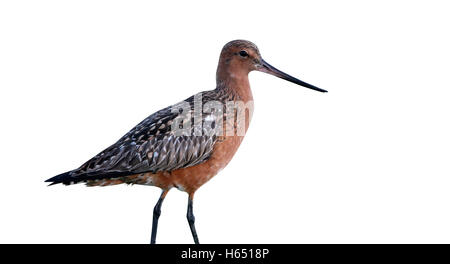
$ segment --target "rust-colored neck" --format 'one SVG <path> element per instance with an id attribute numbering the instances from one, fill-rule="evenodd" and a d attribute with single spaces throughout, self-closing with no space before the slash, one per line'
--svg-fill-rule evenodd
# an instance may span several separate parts
<path id="1" fill-rule="evenodd" d="M 245 102 L 252 101 L 253 99 L 248 77 L 249 70 L 243 67 L 234 61 L 227 60 L 220 58 L 219 63 L 216 75 L 216 79 L 217 89 L 224 89 L 228 92 L 232 93 L 238 96 L 237 100 L 241 100 Z"/>

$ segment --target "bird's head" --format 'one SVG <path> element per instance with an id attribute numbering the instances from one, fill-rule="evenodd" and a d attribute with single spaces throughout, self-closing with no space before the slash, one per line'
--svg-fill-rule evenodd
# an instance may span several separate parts
<path id="1" fill-rule="evenodd" d="M 258 48 L 254 43 L 244 40 L 234 40 L 227 43 L 222 50 L 219 61 L 219 66 L 217 72 L 217 76 L 223 80 L 224 76 L 239 78 L 241 76 L 247 76 L 249 72 L 256 70 L 267 73 L 302 86 L 311 89 L 322 92 L 327 92 L 327 91 L 302 81 L 283 72 L 270 65 L 264 60 L 262 58 Z"/>

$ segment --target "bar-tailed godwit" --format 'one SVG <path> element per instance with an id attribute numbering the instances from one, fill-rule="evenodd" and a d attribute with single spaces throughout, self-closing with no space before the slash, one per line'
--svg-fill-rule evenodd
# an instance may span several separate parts
<path id="1" fill-rule="evenodd" d="M 51 185 L 61 183 L 66 185 L 84 183 L 89 186 L 107 186 L 124 183 L 156 186 L 162 188 L 162 193 L 154 208 L 151 242 L 155 244 L 158 221 L 161 211 L 161 205 L 168 191 L 174 187 L 188 193 L 187 218 L 195 243 L 199 243 L 194 223 L 193 200 L 196 190 L 214 176 L 229 163 L 240 145 L 248 128 L 253 108 L 253 99 L 248 77 L 249 72 L 256 70 L 270 74 L 310 89 L 322 92 L 326 91 L 297 79 L 275 68 L 263 60 L 256 45 L 251 42 L 243 40 L 235 40 L 226 44 L 221 51 L 216 76 L 216 89 L 201 92 L 179 103 L 158 111 L 148 117 L 132 129 L 115 143 L 76 169 L 58 175 L 47 180 Z"/>

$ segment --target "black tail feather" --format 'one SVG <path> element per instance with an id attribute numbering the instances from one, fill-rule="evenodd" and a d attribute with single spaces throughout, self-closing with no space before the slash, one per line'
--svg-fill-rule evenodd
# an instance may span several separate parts
<path id="1" fill-rule="evenodd" d="M 70 171 L 63 173 L 48 179 L 44 182 L 50 182 L 52 183 L 47 186 L 50 186 L 61 183 L 65 183 L 70 182 L 70 173 L 73 171 Z"/>

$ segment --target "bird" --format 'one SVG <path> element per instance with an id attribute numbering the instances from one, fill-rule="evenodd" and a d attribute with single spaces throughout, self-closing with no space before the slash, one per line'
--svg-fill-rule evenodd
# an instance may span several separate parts
<path id="1" fill-rule="evenodd" d="M 216 89 L 200 92 L 180 102 L 153 113 L 133 128 L 116 142 L 77 168 L 47 179 L 50 185 L 59 184 L 68 185 L 83 183 L 89 186 L 109 186 L 119 184 L 134 184 L 155 186 L 163 190 L 153 210 L 152 228 L 150 244 L 156 243 L 157 228 L 163 202 L 170 189 L 175 188 L 188 194 L 187 219 L 194 242 L 199 243 L 193 210 L 194 193 L 228 164 L 238 149 L 248 129 L 253 112 L 253 98 L 248 76 L 251 71 L 264 72 L 296 84 L 325 94 L 327 91 L 293 77 L 272 66 L 262 58 L 258 48 L 254 43 L 246 40 L 233 40 L 224 45 L 220 54 L 216 75 Z"/>

